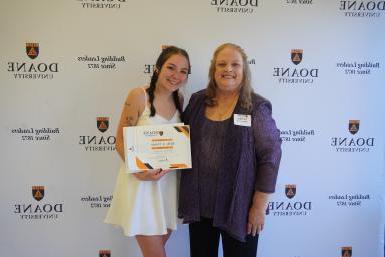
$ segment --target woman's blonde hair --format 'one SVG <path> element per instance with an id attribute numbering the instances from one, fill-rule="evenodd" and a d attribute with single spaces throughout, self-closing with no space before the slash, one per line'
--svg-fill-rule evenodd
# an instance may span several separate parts
<path id="1" fill-rule="evenodd" d="M 208 73 L 209 81 L 206 90 L 206 105 L 210 106 L 214 106 L 217 104 L 215 100 L 217 86 L 215 80 L 215 75 L 216 61 L 219 53 L 226 48 L 232 48 L 236 50 L 241 54 L 243 63 L 243 78 L 241 83 L 240 90 L 239 100 L 242 108 L 246 109 L 247 111 L 251 111 L 252 105 L 251 94 L 254 93 L 253 89 L 251 85 L 251 74 L 248 61 L 247 56 L 244 50 L 239 46 L 235 44 L 231 43 L 226 43 L 219 46 L 215 51 L 212 58 L 209 70 L 209 75 Z"/>

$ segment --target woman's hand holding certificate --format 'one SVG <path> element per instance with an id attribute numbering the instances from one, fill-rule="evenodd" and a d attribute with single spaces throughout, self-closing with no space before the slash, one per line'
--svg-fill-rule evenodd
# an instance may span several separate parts
<path id="1" fill-rule="evenodd" d="M 126 166 L 127 173 L 134 173 L 147 170 L 154 170 L 159 169 L 163 170 L 184 169 L 191 168 L 191 160 L 190 139 L 189 126 L 180 123 L 175 124 L 157 125 L 145 126 L 125 127 L 123 131 L 124 133 L 125 160 Z M 159 175 L 155 172 L 154 174 L 143 174 L 139 176 L 152 176 L 154 179 L 163 174 L 161 171 Z"/>
<path id="2" fill-rule="evenodd" d="M 172 170 L 154 169 L 156 170 L 145 170 L 140 172 L 134 173 L 132 174 L 138 179 L 144 181 L 156 181 L 158 180 L 170 171 Z"/>

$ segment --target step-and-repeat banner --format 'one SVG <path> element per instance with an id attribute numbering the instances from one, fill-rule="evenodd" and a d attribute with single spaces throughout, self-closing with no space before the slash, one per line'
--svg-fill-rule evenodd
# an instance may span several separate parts
<path id="1" fill-rule="evenodd" d="M 183 0 L 148 1 L 106 0 L 27 1 L 3 1 L 0 12 L 0 82 L 1 144 L 0 216 L 1 228 L 0 253 L 5 256 L 28 256 L 137 257 L 141 254 L 134 239 L 124 237 L 121 229 L 102 223 L 111 200 L 120 161 L 115 151 L 115 133 L 124 99 L 131 88 L 148 83 L 162 45 L 176 45 L 186 49 L 191 57 L 192 70 L 188 84 L 183 90 L 186 100 L 194 92 L 206 87 L 209 63 L 214 49 L 223 42 L 233 42 L 243 47 L 248 54 L 255 91 L 272 101 L 274 117 L 280 129 L 283 142 L 283 156 L 276 191 L 269 201 L 266 227 L 260 238 L 258 257 L 369 257 L 382 257 L 384 250 L 384 222 L 385 146 L 384 142 L 385 92 L 385 1 L 373 0 L 342 1 L 332 0 Z M 169 257 L 189 256 L 187 226 L 181 225 L 167 243 Z"/>

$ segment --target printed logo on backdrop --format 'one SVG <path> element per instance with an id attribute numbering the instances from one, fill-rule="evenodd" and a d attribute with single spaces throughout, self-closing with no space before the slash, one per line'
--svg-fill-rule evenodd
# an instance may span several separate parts
<path id="1" fill-rule="evenodd" d="M 57 201 L 52 201 L 46 200 L 45 194 L 46 195 L 44 186 L 38 185 L 40 186 L 32 186 L 31 191 L 33 195 L 27 194 L 31 201 L 24 201 L 14 204 L 12 210 L 13 214 L 18 216 L 22 220 L 57 220 L 60 216 L 64 214 L 63 209 L 64 203 Z"/>
<path id="2" fill-rule="evenodd" d="M 344 74 L 352 76 L 358 76 L 362 75 L 362 76 L 374 74 L 372 73 L 375 72 L 379 69 L 380 69 L 380 62 L 372 61 L 341 61 L 336 64 L 337 70 Z"/>
<path id="3" fill-rule="evenodd" d="M 116 70 L 118 69 L 120 64 L 126 62 L 126 60 L 125 56 L 111 55 L 105 56 L 97 55 L 93 56 L 89 55 L 84 55 L 76 58 L 76 60 L 80 63 L 84 63 L 86 67 L 90 70 L 97 71 L 103 71 Z"/>
<path id="4" fill-rule="evenodd" d="M 297 187 L 295 184 L 289 184 L 285 185 L 284 192 L 283 196 L 287 198 L 283 200 L 273 201 L 269 202 L 266 212 L 267 215 L 276 216 L 303 216 L 310 215 L 312 211 L 312 201 L 306 201 L 302 199 L 302 195 L 298 196 Z"/>
<path id="5" fill-rule="evenodd" d="M 99 257 L 111 257 L 111 251 L 109 250 L 99 250 Z"/>
<path id="6" fill-rule="evenodd" d="M 296 6 L 305 5 L 311 5 L 313 4 L 313 0 L 283 0 L 284 4 L 291 5 L 298 5 Z"/>
<path id="7" fill-rule="evenodd" d="M 34 59 L 38 56 L 39 52 L 39 44 L 37 43 L 26 43 L 26 52 L 29 58 Z"/>
<path id="8" fill-rule="evenodd" d="M 60 129 L 51 127 L 36 128 L 30 127 L 32 128 L 22 128 L 18 127 L 20 128 L 15 128 L 11 129 L 11 134 L 17 137 L 20 141 L 25 142 L 30 142 L 34 143 L 41 142 L 46 142 L 50 141 L 57 136 L 60 135 Z"/>
<path id="9" fill-rule="evenodd" d="M 25 58 L 20 60 L 7 61 L 7 71 L 12 75 L 14 79 L 29 79 L 34 80 L 49 79 L 53 79 L 55 74 L 59 72 L 59 62 L 48 62 L 43 59 L 42 61 L 40 55 L 40 48 L 39 43 L 33 42 L 25 43 Z"/>
<path id="10" fill-rule="evenodd" d="M 240 14 L 252 14 L 259 6 L 259 0 L 209 0 L 211 6 L 215 8 L 215 10 L 219 13 Z"/>
<path id="11" fill-rule="evenodd" d="M 352 257 L 352 247 L 342 247 L 341 250 L 341 256 L 344 257 Z"/>
<path id="12" fill-rule="evenodd" d="M 385 7 L 385 1 L 381 0 L 360 0 L 358 1 L 337 1 L 338 5 L 338 9 L 345 17 L 364 18 L 378 18 L 384 15 Z"/>
<path id="13" fill-rule="evenodd" d="M 286 185 L 285 188 L 285 194 L 287 197 L 287 198 L 291 199 L 295 196 L 296 192 L 296 185 Z"/>
<path id="14" fill-rule="evenodd" d="M 44 186 L 32 186 L 32 195 L 35 200 L 39 201 L 43 199 L 44 197 Z"/>
<path id="15" fill-rule="evenodd" d="M 349 132 L 354 135 L 358 132 L 359 128 L 359 120 L 349 120 Z"/>
<path id="16" fill-rule="evenodd" d="M 104 132 L 108 130 L 109 124 L 109 118 L 107 117 L 97 117 L 97 129 L 98 127 L 99 131 Z"/>
<path id="17" fill-rule="evenodd" d="M 331 137 L 331 141 L 330 145 L 336 152 L 353 153 L 362 153 L 369 152 L 375 148 L 375 138 L 367 134 L 362 126 L 360 128 L 360 120 L 349 120 L 347 125 L 346 132 L 341 136 L 337 136 Z"/>
<path id="18" fill-rule="evenodd" d="M 79 136 L 79 140 L 78 144 L 83 147 L 85 151 L 115 151 L 115 144 L 116 140 L 115 136 L 114 136 L 110 134 L 103 134 L 108 131 L 109 127 L 109 117 L 96 117 L 95 127 L 96 127 L 95 132 L 97 132 L 96 134 L 88 135 L 83 135 Z"/>
<path id="19" fill-rule="evenodd" d="M 122 7 L 127 6 L 126 0 L 73 0 L 78 3 L 79 3 L 81 8 L 88 9 L 119 9 Z"/>
<path id="20" fill-rule="evenodd" d="M 336 194 L 331 195 L 328 197 L 329 201 L 335 202 L 336 206 L 343 208 L 347 208 L 351 207 L 356 208 L 363 207 L 364 203 L 371 200 L 371 198 L 370 194 L 360 193 L 338 193 L 340 194 L 334 193 Z"/>
<path id="21" fill-rule="evenodd" d="M 302 61 L 303 54 L 303 50 L 301 49 L 294 49 L 292 50 L 291 51 L 291 59 L 294 64 L 297 65 Z"/>
<path id="22" fill-rule="evenodd" d="M 313 129 L 281 129 L 280 131 L 280 135 L 283 142 L 298 143 L 302 143 L 306 142 L 309 138 L 315 136 L 315 130 Z"/>
<path id="23" fill-rule="evenodd" d="M 80 201 L 85 204 L 88 208 L 96 209 L 101 208 L 109 208 L 113 197 L 112 195 L 106 195 L 90 194 L 86 195 L 88 196 L 84 196 L 80 198 Z"/>
<path id="24" fill-rule="evenodd" d="M 273 68 L 273 78 L 277 80 L 278 83 L 288 85 L 302 85 L 311 84 L 315 82 L 318 78 L 319 74 L 319 68 L 311 67 L 307 66 L 303 64 L 304 60 L 304 49 L 292 49 L 290 53 L 291 66 L 289 62 L 287 65 L 278 66 Z"/>

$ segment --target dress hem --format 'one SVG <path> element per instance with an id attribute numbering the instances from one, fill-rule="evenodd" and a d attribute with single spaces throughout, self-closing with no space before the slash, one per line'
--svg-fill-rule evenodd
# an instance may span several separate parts
<path id="1" fill-rule="evenodd" d="M 154 233 L 148 233 L 150 232 L 140 233 L 141 232 L 128 233 L 124 227 L 120 224 L 115 223 L 111 222 L 104 221 L 105 224 L 111 225 L 116 228 L 120 228 L 122 231 L 124 236 L 129 237 L 134 237 L 139 235 L 146 236 L 154 236 L 161 235 L 165 235 L 169 232 L 167 230 L 176 231 L 178 227 L 170 228 L 167 227 L 167 228 L 166 231 L 161 233 L 162 234 Z"/>

